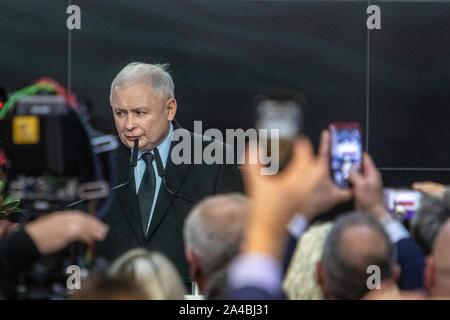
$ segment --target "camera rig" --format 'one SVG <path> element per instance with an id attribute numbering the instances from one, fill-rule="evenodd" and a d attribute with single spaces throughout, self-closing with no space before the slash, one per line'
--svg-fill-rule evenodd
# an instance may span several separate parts
<path id="1" fill-rule="evenodd" d="M 44 78 L 11 95 L 0 111 L 0 137 L 7 160 L 6 170 L 7 176 L 6 189 L 9 196 L 20 200 L 20 212 L 15 214 L 13 219 L 21 223 L 26 223 L 48 213 L 59 210 L 66 210 L 71 204 L 78 203 L 88 205 L 82 208 L 90 214 L 102 217 L 106 211 L 110 202 L 109 195 L 110 186 L 115 184 L 115 174 L 111 157 L 118 144 L 116 137 L 104 134 L 92 128 L 89 123 L 88 107 L 80 101 L 70 92 L 52 79 Z M 8 294 L 13 298 L 36 299 L 61 298 L 67 294 L 66 279 L 66 268 L 74 263 L 85 270 L 94 264 L 93 248 L 74 244 L 59 253 L 43 258 L 28 272 L 20 277 Z"/>

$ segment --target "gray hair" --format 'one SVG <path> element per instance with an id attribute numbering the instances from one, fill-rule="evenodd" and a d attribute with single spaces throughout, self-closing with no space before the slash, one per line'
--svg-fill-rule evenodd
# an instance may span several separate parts
<path id="1" fill-rule="evenodd" d="M 117 88 L 125 88 L 137 83 L 144 83 L 150 85 L 157 93 L 165 95 L 169 98 L 174 98 L 174 84 L 170 75 L 167 71 L 169 64 L 148 64 L 140 62 L 132 62 L 123 68 L 112 81 L 110 95 L 110 102 L 112 106 L 114 93 Z"/>
<path id="2" fill-rule="evenodd" d="M 450 216 L 450 193 L 446 191 L 443 198 L 436 198 L 423 193 L 421 200 L 421 205 L 419 209 L 411 222 L 411 232 L 413 237 L 428 254 L 431 253 L 434 241 L 439 231 L 444 223 Z"/>
<path id="3" fill-rule="evenodd" d="M 322 263 L 328 279 L 328 284 L 329 294 L 336 299 L 344 299 L 349 300 L 360 299 L 368 292 L 367 281 L 368 278 L 367 269 L 370 265 L 377 265 L 380 269 L 380 273 L 381 280 L 392 278 L 393 274 L 393 269 L 396 259 L 396 253 L 395 248 L 390 241 L 389 237 L 379 222 L 374 218 L 366 214 L 356 212 L 352 212 L 338 218 L 329 233 L 325 241 L 322 256 Z M 378 247 L 363 248 L 363 250 L 358 250 L 357 254 L 348 252 L 343 247 L 345 246 L 343 236 L 346 230 L 357 226 L 365 226 L 370 228 L 379 236 L 382 248 L 381 253 Z"/>
<path id="4" fill-rule="evenodd" d="M 198 258 L 203 272 L 208 276 L 227 265 L 239 252 L 245 228 L 247 224 L 250 206 L 250 202 L 246 196 L 236 193 L 230 194 L 218 195 L 209 197 L 203 200 L 194 207 L 190 212 L 185 222 L 184 229 L 184 236 L 186 248 L 192 250 Z"/>

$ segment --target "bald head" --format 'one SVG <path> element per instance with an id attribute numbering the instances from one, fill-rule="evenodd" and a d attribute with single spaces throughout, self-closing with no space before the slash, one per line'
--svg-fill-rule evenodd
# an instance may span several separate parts
<path id="1" fill-rule="evenodd" d="M 377 230 L 373 228 L 373 226 L 362 224 L 357 225 L 344 229 L 342 235 L 340 246 L 340 256 L 347 264 L 356 267 L 366 264 L 371 260 L 375 260 L 388 254 L 389 249 L 385 241 L 384 235 Z"/>
<path id="2" fill-rule="evenodd" d="M 360 213 L 352 213 L 338 218 L 327 237 L 324 246 L 321 263 L 324 275 L 323 274 L 322 288 L 326 298 L 341 299 L 360 299 L 368 292 L 367 280 L 370 275 L 368 272 L 370 266 L 376 265 L 380 268 L 380 281 L 393 278 L 393 270 L 395 263 L 395 252 L 387 234 L 377 220 L 367 215 Z"/>

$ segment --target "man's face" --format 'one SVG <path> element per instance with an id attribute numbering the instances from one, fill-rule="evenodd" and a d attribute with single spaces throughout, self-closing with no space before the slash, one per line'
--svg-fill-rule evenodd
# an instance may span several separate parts
<path id="1" fill-rule="evenodd" d="M 121 140 L 128 148 L 132 148 L 134 140 L 138 138 L 139 144 L 139 149 L 143 151 L 151 150 L 162 142 L 167 135 L 170 121 L 174 119 L 177 107 L 175 98 L 168 98 L 162 94 L 158 93 L 149 85 L 142 83 L 137 83 L 125 88 L 117 88 L 114 93 L 112 107 L 117 131 Z"/>

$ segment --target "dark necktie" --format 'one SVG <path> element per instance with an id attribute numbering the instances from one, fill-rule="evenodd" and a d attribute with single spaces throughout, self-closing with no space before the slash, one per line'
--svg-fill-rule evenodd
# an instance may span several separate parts
<path id="1" fill-rule="evenodd" d="M 146 165 L 144 174 L 139 187 L 138 196 L 138 201 L 140 213 L 143 226 L 144 235 L 146 236 L 151 210 L 153 200 L 155 192 L 156 184 L 156 179 L 152 164 L 154 157 L 153 153 L 144 153 L 141 158 L 145 161 Z"/>

